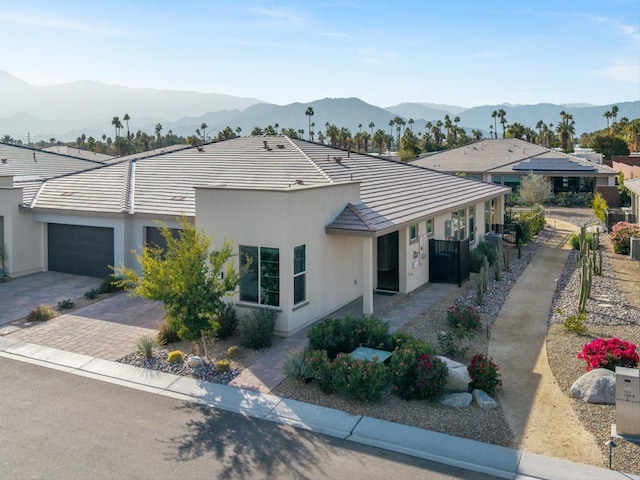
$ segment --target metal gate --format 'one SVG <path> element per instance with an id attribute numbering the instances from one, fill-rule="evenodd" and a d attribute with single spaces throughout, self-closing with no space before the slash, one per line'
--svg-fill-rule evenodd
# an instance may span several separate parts
<path id="1" fill-rule="evenodd" d="M 469 239 L 456 241 L 429 239 L 429 281 L 433 283 L 455 283 L 461 286 L 462 282 L 469 279 Z"/>

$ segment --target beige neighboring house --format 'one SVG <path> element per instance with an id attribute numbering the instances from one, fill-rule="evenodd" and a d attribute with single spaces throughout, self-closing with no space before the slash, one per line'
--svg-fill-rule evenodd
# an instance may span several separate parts
<path id="1" fill-rule="evenodd" d="M 624 185 L 629 191 L 631 195 L 631 205 L 630 207 L 632 215 L 635 215 L 636 223 L 640 224 L 640 177 L 629 180 L 625 180 Z"/>
<path id="2" fill-rule="evenodd" d="M 0 215 L 10 218 L 8 275 L 17 276 L 48 269 L 95 276 L 109 275 L 109 264 L 138 267 L 132 250 L 139 251 L 145 243 L 160 243 L 156 220 L 178 229 L 177 217 L 185 215 L 214 239 L 214 247 L 229 238 L 234 244 L 236 267 L 249 256 L 253 261 L 233 299 L 238 309 L 273 308 L 280 312 L 275 330 L 280 334 L 291 334 L 361 296 L 364 314 L 372 313 L 374 291 L 410 292 L 429 281 L 429 243 L 431 239 L 469 240 L 472 249 L 491 223 L 502 223 L 505 196 L 510 188 L 446 174 L 421 167 L 282 136 L 268 137 L 242 137 L 139 158 L 124 158 L 94 169 L 42 181 L 37 188 L 23 188 L 5 179 L 5 187 L 0 188 Z"/>
<path id="3" fill-rule="evenodd" d="M 519 188 L 522 176 L 531 172 L 548 177 L 552 182 L 554 194 L 565 192 L 586 192 L 590 193 L 601 192 L 608 201 L 610 205 L 614 205 L 613 196 L 619 205 L 616 186 L 616 179 L 618 171 L 606 165 L 599 164 L 573 155 L 563 153 L 521 140 L 512 139 L 489 139 L 477 141 L 468 145 L 439 152 L 418 158 L 410 163 L 444 172 L 453 173 L 463 173 L 468 177 L 511 187 L 515 190 Z"/>

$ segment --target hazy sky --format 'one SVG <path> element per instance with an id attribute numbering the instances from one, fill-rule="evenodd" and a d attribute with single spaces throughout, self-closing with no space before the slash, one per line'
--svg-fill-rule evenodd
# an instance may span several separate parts
<path id="1" fill-rule="evenodd" d="M 127 86 L 190 90 L 252 97 L 278 104 L 310 101 L 326 97 L 357 97 L 384 108 L 401 102 L 430 102 L 468 107 L 485 104 L 514 103 L 530 104 L 543 102 L 608 104 L 640 99 L 640 0 L 506 1 L 429 0 L 288 2 L 245 0 L 126 1 L 74 0 L 62 1 L 0 0 L 0 68 L 33 84 L 52 84 L 86 79 Z"/>

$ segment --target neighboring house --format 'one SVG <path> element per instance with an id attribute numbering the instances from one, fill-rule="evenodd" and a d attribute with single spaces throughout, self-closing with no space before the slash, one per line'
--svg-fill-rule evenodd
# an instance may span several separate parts
<path id="1" fill-rule="evenodd" d="M 103 162 L 112 158 L 112 156 L 83 149 L 80 149 L 63 145 L 53 145 L 55 146 L 46 147 L 41 150 L 43 151 L 57 153 L 68 156 L 71 156 L 88 160 L 93 160 Z"/>
<path id="2" fill-rule="evenodd" d="M 629 191 L 631 195 L 631 214 L 635 216 L 636 223 L 640 224 L 640 177 L 629 180 L 625 180 L 624 185 Z"/>
<path id="3" fill-rule="evenodd" d="M 624 174 L 625 182 L 626 184 L 626 180 L 640 177 L 640 154 L 633 154 L 626 156 L 613 156 L 611 160 L 611 166 L 615 169 Z"/>
<path id="4" fill-rule="evenodd" d="M 279 313 L 276 331 L 288 335 L 362 296 L 364 314 L 372 313 L 374 289 L 408 293 L 429 281 L 428 239 L 468 239 L 472 245 L 485 234 L 487 224 L 502 223 L 505 196 L 511 189 L 369 155 L 352 153 L 316 143 L 280 137 L 242 137 L 137 159 L 123 159 L 95 169 L 45 180 L 38 189 L 20 188 L 0 187 L 0 216 L 12 210 L 7 274 L 15 276 L 47 269 L 102 277 L 110 273 L 109 264 L 137 267 L 133 251 L 159 238 L 156 220 L 178 229 L 177 216 L 186 215 L 215 240 L 213 248 L 228 238 L 234 244 L 236 267 L 251 257 L 252 263 L 233 299 L 238 308 L 276 308 Z"/>
<path id="5" fill-rule="evenodd" d="M 515 192 L 519 188 L 522 176 L 531 172 L 543 175 L 551 180 L 554 194 L 565 192 L 601 192 L 609 202 L 614 193 L 617 199 L 616 181 L 617 171 L 613 168 L 517 139 L 489 139 L 477 141 L 465 146 L 443 151 L 419 158 L 410 163 L 448 173 L 464 174 L 469 177 L 511 187 Z"/>

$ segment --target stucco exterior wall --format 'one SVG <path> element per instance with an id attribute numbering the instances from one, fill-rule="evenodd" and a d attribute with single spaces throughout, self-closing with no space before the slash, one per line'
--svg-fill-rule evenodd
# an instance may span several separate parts
<path id="1" fill-rule="evenodd" d="M 19 207 L 22 202 L 22 188 L 14 188 L 10 186 L 0 186 L 0 214 L 3 218 L 4 230 L 4 241 L 6 250 L 5 269 L 7 275 L 11 277 L 18 277 L 42 271 L 44 266 L 43 259 L 44 250 L 43 245 L 43 230 L 41 225 L 34 222 L 30 213 L 21 213 Z"/>
<path id="2" fill-rule="evenodd" d="M 359 182 L 311 187 L 295 187 L 285 190 L 234 189 L 222 187 L 196 188 L 196 225 L 214 238 L 214 245 L 231 239 L 236 253 L 240 245 L 278 248 L 280 256 L 280 302 L 276 333 L 291 334 L 309 324 L 362 295 L 362 239 L 343 235 L 330 235 L 325 232 L 325 226 L 338 215 L 347 204 L 359 201 Z M 294 246 L 306 245 L 306 301 L 294 306 L 293 302 Z M 240 302 L 237 293 L 233 299 L 241 312 L 256 308 L 268 308 L 245 302 Z M 240 260 L 236 257 L 236 268 Z"/>

